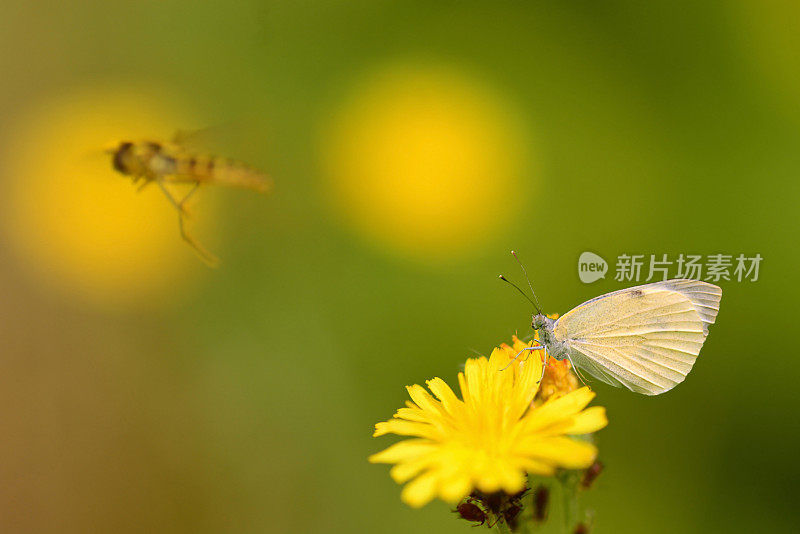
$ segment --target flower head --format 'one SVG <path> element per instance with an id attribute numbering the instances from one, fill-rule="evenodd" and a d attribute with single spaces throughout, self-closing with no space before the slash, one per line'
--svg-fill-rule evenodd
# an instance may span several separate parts
<path id="1" fill-rule="evenodd" d="M 549 399 L 559 397 L 578 389 L 579 382 L 568 360 L 559 361 L 549 357 L 533 401 L 533 406 L 539 406 Z M 512 359 L 524 349 L 530 345 L 513 336 L 512 346 L 505 343 L 501 344 L 499 348 L 504 351 Z M 543 351 L 537 350 L 527 357 L 538 358 L 544 362 Z M 538 344 L 538 332 L 532 341 Z M 557 315 L 551 315 L 550 318 L 557 318 Z"/>
<path id="2" fill-rule="evenodd" d="M 458 379 L 463 401 L 440 377 L 427 381 L 431 394 L 418 384 L 407 388 L 412 400 L 397 411 L 392 419 L 377 424 L 374 437 L 391 433 L 414 438 L 402 441 L 370 457 L 370 462 L 395 464 L 389 473 L 397 483 L 406 483 L 401 497 L 410 506 L 421 507 L 437 496 L 450 503 L 456 503 L 476 489 L 486 493 L 501 491 L 511 495 L 525 488 L 526 473 L 552 475 L 556 468 L 581 469 L 591 465 L 597 454 L 596 447 L 586 441 L 569 437 L 591 433 L 607 425 L 605 409 L 601 407 L 585 408 L 595 394 L 585 387 L 548 400 L 535 408 L 531 405 L 539 387 L 542 365 L 540 356 L 521 357 L 508 364 L 525 344 L 515 338 L 513 348 L 507 345 L 493 350 L 490 358 L 469 359 Z"/>
<path id="3" fill-rule="evenodd" d="M 549 359 L 540 385 L 534 401 L 534 406 L 537 406 L 552 398 L 557 398 L 576 390 L 579 384 L 576 376 L 572 371 L 570 363 L 566 360 L 558 361 L 554 359 Z"/>
<path id="4" fill-rule="evenodd" d="M 530 141 L 510 100 L 479 78 L 448 65 L 400 62 L 388 64 L 366 74 L 362 81 L 354 84 L 351 95 L 332 116 L 320 139 L 321 166 L 328 186 L 326 197 L 343 220 L 362 236 L 385 251 L 428 263 L 447 262 L 458 256 L 474 253 L 493 240 L 522 210 L 516 209 L 525 193 L 529 154 Z M 473 217 L 487 205 L 503 205 L 504 209 L 494 211 L 491 217 Z"/>

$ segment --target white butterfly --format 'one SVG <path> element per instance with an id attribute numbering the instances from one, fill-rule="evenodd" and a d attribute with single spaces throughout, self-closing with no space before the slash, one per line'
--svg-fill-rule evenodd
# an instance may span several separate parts
<path id="1" fill-rule="evenodd" d="M 578 306 L 555 321 L 540 313 L 533 316 L 532 327 L 539 332 L 539 345 L 525 350 L 545 349 L 546 354 L 558 360 L 569 359 L 573 366 L 585 371 L 602 381 L 617 387 L 623 386 L 637 393 L 656 395 L 666 392 L 682 382 L 691 370 L 708 334 L 708 327 L 715 322 L 722 293 L 719 287 L 702 281 L 675 279 L 620 290 L 597 297 Z"/>

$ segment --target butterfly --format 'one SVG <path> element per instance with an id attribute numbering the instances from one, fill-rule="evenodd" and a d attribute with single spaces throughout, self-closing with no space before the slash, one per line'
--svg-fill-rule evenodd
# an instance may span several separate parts
<path id="1" fill-rule="evenodd" d="M 684 279 L 673 279 L 624 289 L 599 296 L 581 304 L 555 320 L 542 314 L 537 301 L 534 305 L 538 313 L 533 315 L 532 328 L 538 332 L 538 345 L 524 350 L 545 350 L 545 355 L 560 360 L 568 359 L 574 368 L 584 371 L 605 383 L 647 395 L 657 395 L 670 390 L 683 381 L 691 370 L 707 337 L 710 325 L 715 323 L 723 291 L 720 287 L 703 281 Z"/>

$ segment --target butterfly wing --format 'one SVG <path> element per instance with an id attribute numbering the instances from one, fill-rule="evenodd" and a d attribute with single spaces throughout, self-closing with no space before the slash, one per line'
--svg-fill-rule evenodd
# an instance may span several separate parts
<path id="1" fill-rule="evenodd" d="M 615 386 L 623 386 L 638 393 L 656 395 L 667 391 L 683 381 L 692 368 L 708 333 L 708 327 L 715 322 L 722 293 L 719 287 L 705 282 L 679 279 L 638 286 L 606 294 L 581 304 L 557 320 L 553 329 L 556 339 L 567 344 L 574 364 L 600 380 Z"/>

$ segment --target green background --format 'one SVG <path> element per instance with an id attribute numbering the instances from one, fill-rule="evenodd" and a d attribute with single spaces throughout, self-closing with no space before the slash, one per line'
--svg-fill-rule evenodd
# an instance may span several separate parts
<path id="1" fill-rule="evenodd" d="M 388 418 L 407 398 L 403 387 L 438 375 L 452 384 L 464 358 L 529 331 L 529 306 L 495 279 L 500 271 L 520 279 L 508 249 L 520 250 L 548 312 L 562 312 L 589 298 L 622 287 L 612 276 L 587 286 L 576 278 L 577 255 L 591 249 L 612 262 L 621 253 L 761 254 L 764 258 L 758 282 L 725 282 L 721 313 L 691 377 L 671 393 L 651 399 L 599 384 L 597 403 L 607 407 L 611 424 L 597 436 L 605 471 L 586 500 L 596 511 L 596 532 L 718 532 L 787 531 L 797 525 L 798 361 L 793 342 L 798 314 L 797 242 L 800 163 L 800 7 L 786 3 L 606 2 L 156 2 L 6 3 L 0 23 L 0 110 L 4 115 L 46 93 L 110 78 L 139 79 L 170 86 L 213 120 L 249 116 L 271 141 L 270 164 L 280 192 L 264 203 L 221 192 L 224 267 L 207 276 L 188 299 L 158 312 L 100 311 L 43 292 L 3 253 L 0 304 L 0 429 L 0 530 L 11 532 L 469 532 L 440 501 L 416 511 L 403 505 L 385 467 L 368 464 L 365 458 L 393 441 L 371 438 L 373 423 Z M 376 65 L 397 60 L 444 63 L 478 73 L 511 99 L 537 143 L 536 191 L 510 229 L 471 256 L 431 265 L 381 252 L 341 225 L 326 203 L 317 160 L 319 127 L 351 81 Z"/>

